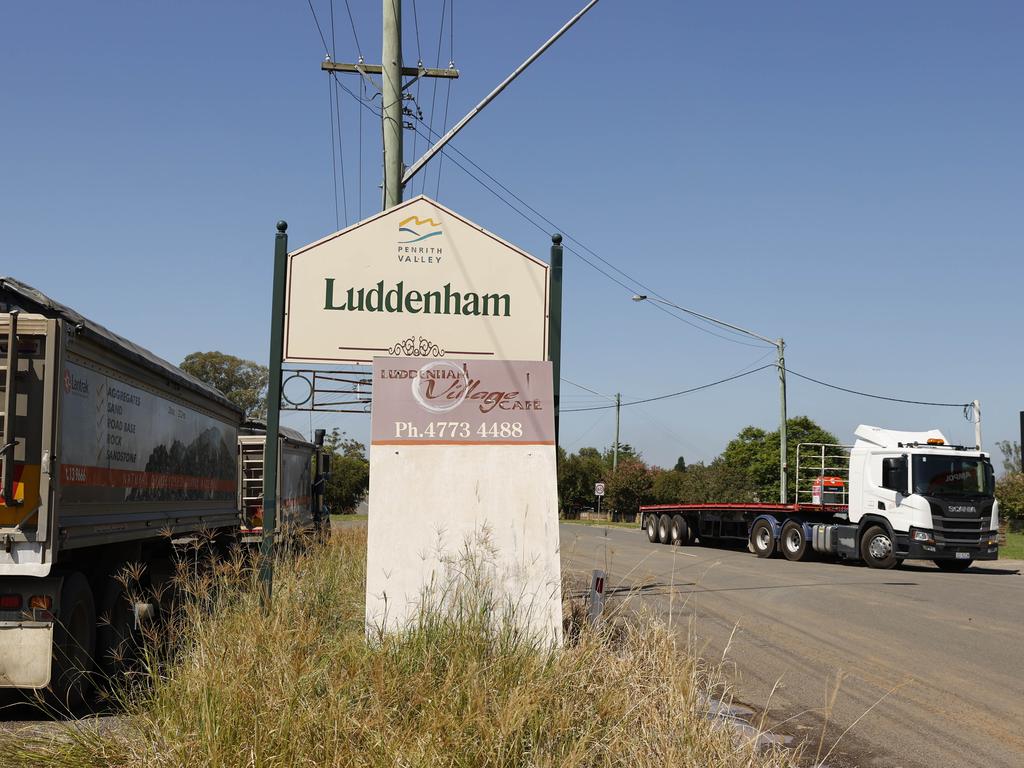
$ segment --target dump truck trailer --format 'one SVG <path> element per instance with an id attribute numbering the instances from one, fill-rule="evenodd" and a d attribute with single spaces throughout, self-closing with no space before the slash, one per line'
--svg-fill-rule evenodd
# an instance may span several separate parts
<path id="1" fill-rule="evenodd" d="M 277 514 L 275 539 L 287 543 L 309 537 L 324 539 L 329 532 L 330 520 L 324 509 L 323 492 L 329 456 L 322 450 L 323 430 L 318 430 L 315 442 L 310 442 L 298 431 L 288 427 L 279 427 Z M 266 435 L 266 426 L 257 422 L 246 422 L 239 435 L 238 488 L 242 543 L 252 545 L 261 542 L 263 537 L 263 493 Z"/>
<path id="2" fill-rule="evenodd" d="M 221 544 L 237 539 L 240 519 L 237 504 L 237 443 L 241 412 L 224 395 L 153 354 L 13 278 L 0 278 L 0 565 L 0 688 L 50 689 L 57 698 L 73 704 L 84 696 L 89 680 L 81 672 L 104 667 L 135 623 L 140 606 L 130 605 L 116 575 L 129 563 L 143 563 L 147 579 L 170 573 L 175 544 L 201 535 Z"/>
<path id="3" fill-rule="evenodd" d="M 779 553 L 794 562 L 819 556 L 862 561 L 873 568 L 891 568 L 908 559 L 932 560 L 941 570 L 964 571 L 975 562 L 998 558 L 998 503 L 994 496 L 994 475 L 989 455 L 973 447 L 951 445 L 939 431 L 905 432 L 860 425 L 853 445 L 800 444 L 797 455 L 796 498 L 792 504 L 743 503 L 671 504 L 640 506 L 640 519 L 650 541 L 668 544 L 708 543 L 720 540 L 745 540 L 753 553 L 765 559 Z"/>

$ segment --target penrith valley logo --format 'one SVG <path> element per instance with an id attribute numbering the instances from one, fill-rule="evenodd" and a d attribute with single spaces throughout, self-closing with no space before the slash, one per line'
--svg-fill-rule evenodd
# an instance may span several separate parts
<path id="1" fill-rule="evenodd" d="M 409 238 L 398 242 L 405 244 L 416 243 L 438 236 L 442 234 L 441 225 L 431 218 L 422 219 L 414 215 L 399 221 L 399 229 L 400 235 Z"/>

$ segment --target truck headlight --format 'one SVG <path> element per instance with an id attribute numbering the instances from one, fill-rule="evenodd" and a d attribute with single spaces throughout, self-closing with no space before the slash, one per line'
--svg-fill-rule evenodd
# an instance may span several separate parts
<path id="1" fill-rule="evenodd" d="M 931 531 L 916 529 L 911 528 L 911 539 L 912 541 L 930 544 L 935 544 Z"/>

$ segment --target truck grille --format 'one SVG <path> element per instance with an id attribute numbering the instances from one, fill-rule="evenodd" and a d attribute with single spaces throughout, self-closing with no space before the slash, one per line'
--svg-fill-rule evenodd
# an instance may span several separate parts
<path id="1" fill-rule="evenodd" d="M 936 505 L 932 504 L 932 512 L 934 536 L 937 545 L 951 547 L 978 547 L 990 537 L 989 525 L 990 517 L 956 518 L 936 514 Z"/>

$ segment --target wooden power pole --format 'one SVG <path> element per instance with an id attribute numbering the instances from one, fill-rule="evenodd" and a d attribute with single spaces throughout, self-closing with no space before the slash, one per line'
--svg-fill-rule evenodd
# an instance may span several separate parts
<path id="1" fill-rule="evenodd" d="M 405 116 L 412 116 L 412 110 L 405 108 L 405 91 L 421 77 L 458 78 L 459 73 L 450 61 L 448 69 L 425 68 L 421 60 L 414 69 L 402 66 L 402 47 L 401 0 L 383 0 L 382 65 L 367 65 L 361 60 L 354 64 L 334 62 L 327 58 L 321 65 L 321 69 L 333 74 L 338 72 L 357 73 L 381 93 L 381 107 L 384 173 L 382 211 L 401 203 L 403 196 L 403 175 L 405 171 L 403 160 L 403 129 L 414 125 L 405 123 Z M 372 75 L 381 75 L 380 80 L 373 79 Z M 403 84 L 402 77 L 412 78 Z"/>

